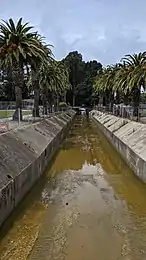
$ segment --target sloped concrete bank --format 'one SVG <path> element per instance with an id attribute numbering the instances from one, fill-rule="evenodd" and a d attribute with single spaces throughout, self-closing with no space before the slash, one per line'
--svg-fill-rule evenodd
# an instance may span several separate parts
<path id="1" fill-rule="evenodd" d="M 105 135 L 110 141 L 113 145 L 126 161 L 133 170 L 138 177 L 144 182 L 146 183 L 146 125 L 128 120 L 128 119 L 119 118 L 113 115 L 108 114 L 97 111 L 92 111 L 91 114 L 92 118 L 97 122 L 99 127 Z"/>
<path id="2" fill-rule="evenodd" d="M 59 146 L 68 130 L 75 115 L 75 111 L 68 111 L 53 117 L 44 120 L 26 127 L 20 128 L 7 133 L 0 136 L 0 227 L 5 220 L 26 194 L 40 177 L 43 173 L 46 167 L 59 147 Z"/>

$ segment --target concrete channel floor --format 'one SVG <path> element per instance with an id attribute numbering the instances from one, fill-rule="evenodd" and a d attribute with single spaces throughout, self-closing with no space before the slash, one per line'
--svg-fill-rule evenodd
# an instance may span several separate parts
<path id="1" fill-rule="evenodd" d="M 142 260 L 146 259 L 146 209 L 145 205 L 146 191 L 146 186 L 141 182 L 138 179 L 98 130 L 92 121 L 79 116 L 76 120 L 69 134 L 63 143 L 43 177 L 25 199 L 3 227 L 0 234 L 0 260 L 90 260 Z"/>

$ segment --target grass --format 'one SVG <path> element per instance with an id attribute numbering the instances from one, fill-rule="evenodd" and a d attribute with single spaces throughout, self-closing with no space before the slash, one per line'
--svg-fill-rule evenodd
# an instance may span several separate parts
<path id="1" fill-rule="evenodd" d="M 14 110 L 0 110 L 0 119 L 12 117 L 14 113 Z M 31 110 L 25 111 L 27 110 L 23 111 L 22 110 L 23 115 L 28 115 L 32 113 L 32 111 Z"/>

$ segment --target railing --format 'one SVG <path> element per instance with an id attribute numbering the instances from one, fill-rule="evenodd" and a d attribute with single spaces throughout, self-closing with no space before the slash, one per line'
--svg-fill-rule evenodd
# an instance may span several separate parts
<path id="1" fill-rule="evenodd" d="M 130 120 L 141 122 L 144 123 L 146 123 L 146 104 L 141 103 L 138 108 L 131 105 L 117 104 L 115 104 L 111 107 L 110 105 L 106 106 L 102 106 L 102 105 L 94 107 L 99 111 L 109 113 L 119 117 L 131 119 Z"/>

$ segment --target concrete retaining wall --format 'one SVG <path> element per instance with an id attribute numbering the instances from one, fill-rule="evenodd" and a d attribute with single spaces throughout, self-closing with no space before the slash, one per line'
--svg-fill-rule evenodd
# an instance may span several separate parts
<path id="1" fill-rule="evenodd" d="M 122 156 L 140 179 L 146 183 L 146 125 L 128 120 L 129 119 L 124 119 L 97 111 L 92 111 L 91 114 L 98 124 L 98 125 L 102 131 L 105 135 L 120 153 Z"/>
<path id="2" fill-rule="evenodd" d="M 75 111 L 68 111 L 53 117 L 31 125 L 21 128 L 15 130 L 7 133 L 0 136 L 0 225 L 2 224 L 12 211 L 18 204 L 35 183 L 43 173 L 47 165 L 58 148 L 64 137 L 68 129 L 75 114 Z"/>

